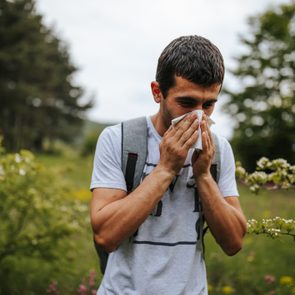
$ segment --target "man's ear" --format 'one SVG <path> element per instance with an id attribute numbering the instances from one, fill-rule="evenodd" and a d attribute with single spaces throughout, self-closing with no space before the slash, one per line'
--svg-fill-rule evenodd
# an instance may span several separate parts
<path id="1" fill-rule="evenodd" d="M 155 81 L 154 81 L 152 82 L 151 83 L 151 88 L 154 99 L 156 103 L 160 103 L 163 97 L 161 91 L 159 87 L 159 83 Z"/>

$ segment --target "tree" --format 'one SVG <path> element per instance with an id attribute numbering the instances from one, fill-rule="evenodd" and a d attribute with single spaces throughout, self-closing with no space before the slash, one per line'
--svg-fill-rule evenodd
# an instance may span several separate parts
<path id="1" fill-rule="evenodd" d="M 78 69 L 71 63 L 67 47 L 59 38 L 55 36 L 53 31 L 42 24 L 42 16 L 37 13 L 35 7 L 35 0 L 18 0 L 12 1 L 0 0 L 0 36 L 1 40 L 0 51 L 0 99 L 1 103 L 0 114 L 0 131 L 3 135 L 5 147 L 9 150 L 18 150 L 22 148 L 32 148 L 36 150 L 41 150 L 45 139 L 53 140 L 60 139 L 70 142 L 79 133 L 84 113 L 92 104 L 80 105 L 79 100 L 83 93 L 82 89 L 73 83 L 73 76 Z"/>
<path id="2" fill-rule="evenodd" d="M 247 51 L 236 58 L 237 66 L 232 72 L 240 84 L 238 90 L 231 90 L 225 86 L 225 92 L 228 97 L 228 101 L 223 109 L 230 114 L 235 122 L 234 134 L 232 140 L 233 147 L 239 159 L 247 169 L 253 170 L 257 159 L 265 156 L 271 159 L 281 157 L 292 163 L 295 159 L 295 126 L 294 122 L 295 110 L 295 2 L 293 1 L 288 4 L 281 5 L 249 19 L 250 35 L 241 37 L 241 42 Z"/>

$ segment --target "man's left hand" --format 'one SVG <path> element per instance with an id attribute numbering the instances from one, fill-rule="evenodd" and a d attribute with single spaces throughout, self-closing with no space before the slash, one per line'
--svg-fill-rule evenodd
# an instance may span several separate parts
<path id="1" fill-rule="evenodd" d="M 213 157 L 214 156 L 215 148 L 211 133 L 207 122 L 207 116 L 204 114 L 202 118 L 201 125 L 201 134 L 198 135 L 203 137 L 202 138 L 202 147 L 203 149 L 199 151 L 195 151 L 192 158 L 193 172 L 194 175 L 196 179 L 200 177 L 201 176 L 206 176 L 210 175 L 210 168 Z"/>

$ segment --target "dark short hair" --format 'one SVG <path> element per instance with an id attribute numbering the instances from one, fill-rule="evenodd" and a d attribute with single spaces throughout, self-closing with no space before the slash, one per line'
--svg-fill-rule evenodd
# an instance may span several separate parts
<path id="1" fill-rule="evenodd" d="M 190 36 L 183 36 L 174 40 L 164 49 L 159 58 L 156 75 L 156 80 L 159 84 L 160 89 L 165 98 L 168 93 L 169 89 L 174 86 L 175 81 L 174 77 L 178 76 L 205 87 L 208 87 L 214 84 L 222 84 L 224 76 L 224 65 L 223 58 L 218 48 L 207 39 L 203 37 L 195 35 Z"/>

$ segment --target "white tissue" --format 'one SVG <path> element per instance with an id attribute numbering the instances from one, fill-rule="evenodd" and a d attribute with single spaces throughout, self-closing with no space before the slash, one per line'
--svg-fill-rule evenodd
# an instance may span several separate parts
<path id="1" fill-rule="evenodd" d="M 204 113 L 203 110 L 195 110 L 195 111 L 187 113 L 172 120 L 171 122 L 173 126 L 180 121 L 187 115 L 191 113 L 196 113 L 198 117 L 199 124 L 198 131 L 198 137 L 195 144 L 191 147 L 198 150 L 202 150 L 202 140 L 200 124 L 202 119 L 203 113 Z M 215 123 L 212 119 L 208 117 L 209 118 L 207 120 L 209 128 L 212 124 L 216 124 Z"/>

